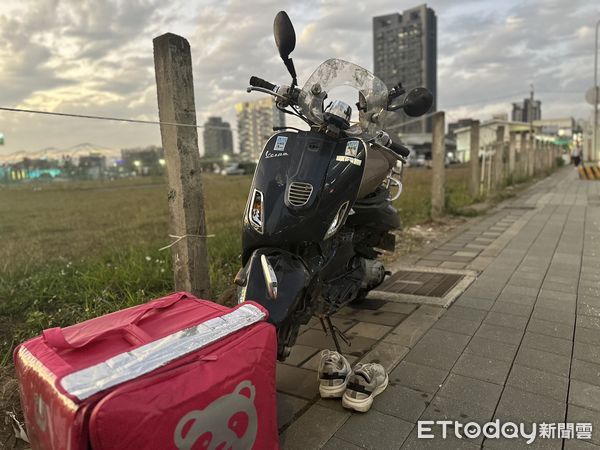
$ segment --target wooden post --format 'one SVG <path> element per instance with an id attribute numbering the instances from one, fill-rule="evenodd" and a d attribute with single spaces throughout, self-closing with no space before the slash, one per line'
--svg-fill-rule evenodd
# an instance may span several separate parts
<path id="1" fill-rule="evenodd" d="M 158 99 L 159 117 L 161 122 L 189 124 L 194 126 L 161 125 L 161 135 L 165 156 L 169 186 L 168 199 L 170 214 L 170 233 L 177 236 L 186 236 L 172 247 L 172 255 L 174 271 L 175 290 L 179 291 L 184 290 L 202 298 L 209 298 L 210 292 L 203 193 L 200 172 L 200 158 L 198 143 L 193 85 L 191 53 L 188 41 L 182 37 L 168 33 L 153 39 L 155 69 Z"/>
<path id="2" fill-rule="evenodd" d="M 445 181 L 445 148 L 444 135 L 445 117 L 444 112 L 436 112 L 432 117 L 432 186 L 431 215 L 433 219 L 438 218 L 443 214 L 445 199 L 445 191 L 444 187 Z"/>
<path id="3" fill-rule="evenodd" d="M 473 197 L 477 197 L 479 193 L 480 178 L 479 161 L 479 128 L 480 124 L 478 120 L 474 120 L 471 124 L 470 133 L 470 168 L 471 174 L 469 187 L 470 195 Z"/>
<path id="4" fill-rule="evenodd" d="M 507 178 L 513 178 L 514 180 L 515 174 L 516 152 L 516 132 L 510 132 L 509 150 L 508 167 L 508 171 Z"/>
<path id="5" fill-rule="evenodd" d="M 496 141 L 494 159 L 494 174 L 493 183 L 494 189 L 498 189 L 502 183 L 503 161 L 504 139 L 504 126 L 498 126 L 496 130 Z"/>

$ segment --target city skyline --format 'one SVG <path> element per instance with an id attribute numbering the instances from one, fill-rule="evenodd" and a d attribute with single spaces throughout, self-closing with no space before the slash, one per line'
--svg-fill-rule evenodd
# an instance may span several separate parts
<path id="1" fill-rule="evenodd" d="M 203 123 L 209 116 L 217 115 L 232 123 L 235 118 L 234 103 L 258 99 L 261 95 L 244 93 L 250 74 L 283 84 L 290 80 L 279 58 L 272 39 L 272 20 L 277 10 L 286 9 L 295 25 L 298 41 L 294 54 L 300 85 L 322 60 L 332 57 L 347 59 L 372 70 L 372 17 L 415 7 L 419 2 L 402 3 L 380 0 L 351 6 L 341 1 L 295 3 L 270 0 L 261 1 L 261 8 L 245 8 L 242 0 L 177 2 L 166 5 L 154 0 L 89 5 L 67 0 L 33 0 L 22 2 L 6 0 L 0 8 L 0 81 L 5 88 L 0 93 L 0 106 L 156 120 L 157 114 L 151 39 L 170 30 L 189 39 L 193 56 L 198 123 Z M 557 1 L 517 2 L 452 2 L 442 0 L 426 2 L 438 15 L 438 110 L 447 110 L 448 121 L 464 117 L 486 118 L 497 112 L 509 112 L 512 103 L 527 96 L 531 82 L 536 85 L 536 97 L 544 100 L 544 113 L 547 117 L 570 116 L 588 118 L 591 110 L 582 97 L 592 83 L 593 27 L 599 11 L 593 2 L 577 1 L 567 5 Z M 0 133 L 5 134 L 5 145 L 0 147 L 0 154 L 51 147 L 68 147 L 83 142 L 94 142 L 111 148 L 161 143 L 157 126 L 109 123 L 79 119 L 67 119 L 0 112 Z"/>

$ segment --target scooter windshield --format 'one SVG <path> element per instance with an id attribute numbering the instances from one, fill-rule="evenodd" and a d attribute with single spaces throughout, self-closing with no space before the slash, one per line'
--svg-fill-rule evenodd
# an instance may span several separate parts
<path id="1" fill-rule="evenodd" d="M 370 72 L 355 64 L 339 59 L 329 59 L 319 66 L 306 82 L 299 96 L 299 104 L 305 114 L 309 119 L 318 124 L 324 124 L 324 101 L 328 94 L 333 88 L 341 86 L 350 86 L 359 91 L 359 122 L 351 125 L 349 129 L 344 130 L 347 135 L 373 137 L 375 133 L 383 128 L 388 104 L 388 90 L 385 84 Z"/>

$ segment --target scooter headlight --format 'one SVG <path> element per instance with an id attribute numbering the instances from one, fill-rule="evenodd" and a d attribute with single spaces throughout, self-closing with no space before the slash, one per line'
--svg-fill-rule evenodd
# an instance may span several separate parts
<path id="1" fill-rule="evenodd" d="M 264 214 L 263 193 L 255 189 L 252 195 L 252 200 L 248 212 L 248 219 L 253 228 L 258 232 L 262 234 L 263 232 Z"/>
<path id="2" fill-rule="evenodd" d="M 327 239 L 335 234 L 341 225 L 343 221 L 350 202 L 346 202 L 341 205 L 336 214 L 329 227 L 325 236 L 325 239 Z"/>

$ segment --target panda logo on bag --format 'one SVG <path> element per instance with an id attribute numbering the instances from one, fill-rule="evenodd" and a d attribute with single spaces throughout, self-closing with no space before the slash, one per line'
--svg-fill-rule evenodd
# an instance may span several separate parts
<path id="1" fill-rule="evenodd" d="M 250 381 L 246 380 L 239 383 L 233 392 L 217 399 L 202 410 L 192 410 L 180 419 L 175 429 L 174 438 L 175 445 L 180 450 L 202 449 L 211 450 L 222 448 L 235 450 L 250 449 L 254 444 L 258 428 L 256 408 L 254 404 L 255 388 Z"/>

